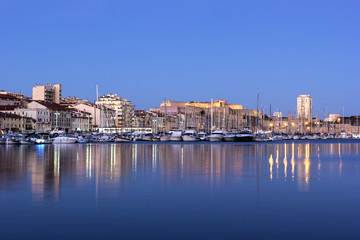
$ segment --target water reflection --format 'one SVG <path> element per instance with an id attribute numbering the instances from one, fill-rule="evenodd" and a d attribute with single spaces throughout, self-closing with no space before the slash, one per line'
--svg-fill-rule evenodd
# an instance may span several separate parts
<path id="1" fill-rule="evenodd" d="M 260 192 L 262 185 L 282 182 L 295 183 L 294 187 L 301 192 L 311 191 L 311 184 L 315 181 L 321 181 L 324 176 L 328 178 L 341 177 L 346 171 L 359 173 L 360 169 L 349 164 L 343 164 L 345 155 L 358 156 L 359 150 L 359 143 L 312 144 L 308 143 L 301 144 L 293 143 L 265 144 L 164 144 L 108 144 L 15 146 L 0 146 L 0 191 L 17 190 L 31 186 L 32 201 L 42 201 L 47 199 L 60 200 L 62 187 L 65 183 L 69 186 L 94 185 L 96 194 L 102 193 L 105 197 L 116 194 L 129 184 L 139 178 L 160 182 L 166 185 L 174 184 L 187 185 L 202 185 L 212 187 L 223 186 L 229 184 L 240 184 L 255 181 Z M 289 162 L 288 157 L 292 156 Z"/>

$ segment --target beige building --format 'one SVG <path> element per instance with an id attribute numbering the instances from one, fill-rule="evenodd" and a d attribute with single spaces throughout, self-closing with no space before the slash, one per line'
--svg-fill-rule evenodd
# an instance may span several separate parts
<path id="1" fill-rule="evenodd" d="M 1 91 L 0 93 L 0 105 L 2 106 L 7 105 L 5 106 L 13 105 L 20 106 L 21 104 L 21 99 L 18 98 L 12 95 L 8 94 L 3 94 Z"/>
<path id="2" fill-rule="evenodd" d="M 230 104 L 225 100 L 221 99 L 210 102 L 200 102 L 196 101 L 182 102 L 167 100 L 161 103 L 160 108 L 154 108 L 149 111 L 158 112 L 159 116 L 157 122 L 158 129 L 162 130 L 165 129 L 164 125 L 165 121 L 165 114 L 166 116 L 166 130 L 175 129 L 187 129 L 191 128 L 196 129 L 199 131 L 204 131 L 209 132 L 212 130 L 226 130 L 231 131 L 240 130 L 244 127 L 249 127 L 255 131 L 257 113 L 260 120 L 264 116 L 255 110 L 247 109 L 243 109 L 242 104 Z M 258 121 L 259 127 L 260 128 L 263 121 Z"/>
<path id="3" fill-rule="evenodd" d="M 101 97 L 100 96 L 96 102 L 96 105 L 101 107 L 102 108 L 109 108 L 115 110 L 115 127 L 130 127 L 134 125 L 134 106 L 132 102 L 125 98 L 120 97 L 116 94 L 108 94 Z"/>
<path id="4" fill-rule="evenodd" d="M 114 127 L 115 111 L 115 110 L 103 107 L 104 108 L 101 108 L 92 103 L 88 102 L 89 103 L 79 103 L 71 106 L 71 107 L 80 111 L 86 112 L 91 114 L 91 124 L 93 128 L 104 127 Z"/>
<path id="5" fill-rule="evenodd" d="M 13 96 L 19 99 L 25 99 L 26 97 L 25 98 L 24 94 L 12 92 L 9 92 L 4 90 L 0 90 L 0 94 L 5 94 Z"/>
<path id="6" fill-rule="evenodd" d="M 297 99 L 297 117 L 301 119 L 303 119 L 309 122 L 311 122 L 312 118 L 312 98 L 309 96 L 311 95 L 300 95 Z"/>
<path id="7" fill-rule="evenodd" d="M 9 131 L 20 132 L 31 131 L 35 130 L 35 123 L 36 123 L 35 119 L 28 117 L 23 116 L 19 116 L 19 115 L 7 112 L 0 112 L 0 129 L 2 133 L 4 133 Z"/>
<path id="8" fill-rule="evenodd" d="M 55 103 L 57 103 L 59 104 L 61 99 L 62 93 L 62 88 L 61 84 L 57 84 L 51 85 L 53 84 L 39 85 L 37 84 L 34 88 L 33 86 L 32 98 L 33 100 L 37 100 Z"/>
<path id="9" fill-rule="evenodd" d="M 161 107 L 166 107 L 164 106 L 171 107 L 183 107 L 181 108 L 188 107 L 193 107 L 202 108 L 204 109 L 211 108 L 211 102 L 202 102 L 196 101 L 182 102 L 169 100 L 165 100 L 167 101 L 162 102 L 160 106 Z M 217 100 L 213 101 L 212 106 L 213 104 L 213 108 L 218 108 L 222 107 L 226 108 L 230 108 L 234 110 L 243 109 L 243 106 L 240 104 L 227 104 L 229 103 L 225 100 L 221 99 L 222 100 Z"/>

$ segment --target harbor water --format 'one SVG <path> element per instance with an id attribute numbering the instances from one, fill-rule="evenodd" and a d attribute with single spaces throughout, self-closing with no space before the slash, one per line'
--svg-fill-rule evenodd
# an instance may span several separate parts
<path id="1" fill-rule="evenodd" d="M 339 140 L 287 141 L 267 143 L 149 143 L 33 145 L 0 145 L 0 221 L 1 239 L 213 239 L 360 239 L 360 140 Z"/>

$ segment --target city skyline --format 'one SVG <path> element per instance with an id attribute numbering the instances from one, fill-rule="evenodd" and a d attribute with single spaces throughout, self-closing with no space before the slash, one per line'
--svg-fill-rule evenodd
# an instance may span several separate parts
<path id="1" fill-rule="evenodd" d="M 315 116 L 327 109 L 327 113 L 337 113 L 349 116 L 358 115 L 360 111 L 356 99 L 360 85 L 358 78 L 360 71 L 357 64 L 360 51 L 358 45 L 360 33 L 355 23 L 360 21 L 357 11 L 360 3 L 355 1 L 341 2 L 316 1 L 300 2 L 251 1 L 205 2 L 175 1 L 133 2 L 109 1 L 105 3 L 84 1 L 53 3 L 45 1 L 2 1 L 0 7 L 3 13 L 0 17 L 0 33 L 3 37 L 0 41 L 0 69 L 1 89 L 23 93 L 30 97 L 33 84 L 59 83 L 64 86 L 63 96 L 76 96 L 94 101 L 96 97 L 95 85 L 99 83 L 99 94 L 116 93 L 120 96 L 131 100 L 138 109 L 147 109 L 160 103 L 164 98 L 179 101 L 208 101 L 212 99 L 226 99 L 231 103 L 238 103 L 256 110 L 257 89 L 260 89 L 260 103 L 269 113 L 269 106 L 284 113 L 296 111 L 296 98 L 301 94 L 310 94 L 314 100 L 313 111 Z"/>

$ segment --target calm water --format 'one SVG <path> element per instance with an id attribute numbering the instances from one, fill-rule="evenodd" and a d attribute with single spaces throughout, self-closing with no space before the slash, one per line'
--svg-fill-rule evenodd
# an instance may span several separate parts
<path id="1" fill-rule="evenodd" d="M 1 239 L 65 239 L 101 239 L 275 239 L 360 239 L 360 140 L 335 141 L 291 142 L 256 144 L 95 144 L 17 146 L 0 146 L 0 221 Z"/>

